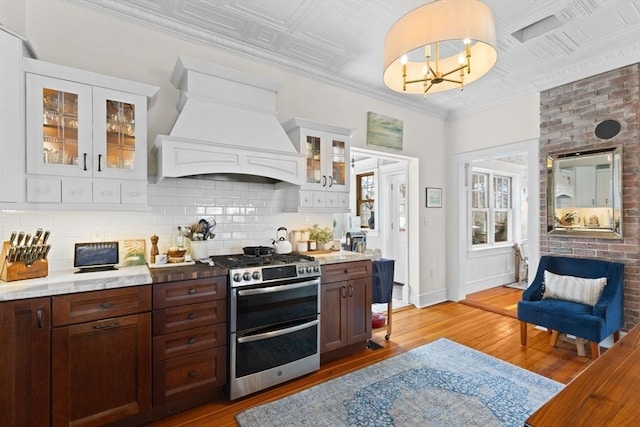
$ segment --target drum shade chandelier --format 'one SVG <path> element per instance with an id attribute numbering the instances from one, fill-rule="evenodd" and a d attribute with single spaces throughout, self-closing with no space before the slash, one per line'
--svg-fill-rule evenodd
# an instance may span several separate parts
<path id="1" fill-rule="evenodd" d="M 471 83 L 485 74 L 493 67 L 497 60 L 495 26 L 492 12 L 490 8 L 478 0 L 437 0 L 413 10 L 398 20 L 387 33 L 384 45 L 384 71 L 383 78 L 385 85 L 394 91 L 413 94 L 423 94 L 440 92 L 458 88 L 463 89 L 465 84 Z M 441 58 L 441 50 L 445 55 L 453 53 L 449 56 Z"/>

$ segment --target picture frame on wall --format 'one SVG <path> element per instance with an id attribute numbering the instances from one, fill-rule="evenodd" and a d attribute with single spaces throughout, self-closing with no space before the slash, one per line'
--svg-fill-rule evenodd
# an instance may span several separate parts
<path id="1" fill-rule="evenodd" d="M 426 208 L 442 208 L 442 188 L 426 187 Z"/>

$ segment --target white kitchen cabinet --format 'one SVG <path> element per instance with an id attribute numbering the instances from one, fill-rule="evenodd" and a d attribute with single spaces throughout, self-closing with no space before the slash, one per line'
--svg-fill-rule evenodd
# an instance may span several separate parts
<path id="1" fill-rule="evenodd" d="M 575 207 L 596 207 L 596 170 L 594 166 L 575 166 Z"/>
<path id="2" fill-rule="evenodd" d="M 612 203 L 612 177 L 610 168 L 596 168 L 596 205 L 600 207 L 610 207 Z"/>
<path id="3" fill-rule="evenodd" d="M 294 117 L 283 125 L 292 142 L 299 152 L 305 155 L 305 183 L 299 187 L 294 187 L 286 189 L 285 206 L 286 211 L 349 212 L 349 186 L 350 130 Z"/>
<path id="4" fill-rule="evenodd" d="M 106 204 L 116 205 L 129 204 L 146 205 L 147 159 L 147 101 L 155 96 L 158 88 L 147 85 L 39 61 L 25 60 L 24 67 L 26 72 L 27 174 L 27 202 Z"/>
<path id="5" fill-rule="evenodd" d="M 25 173 L 25 150 L 24 143 L 25 139 L 24 104 L 24 75 L 22 71 L 22 57 L 27 56 L 35 56 L 27 40 L 8 29 L 0 25 L 0 145 L 0 203 L 19 203 L 24 202 L 25 194 L 25 183 L 23 178 Z"/>
<path id="6" fill-rule="evenodd" d="M 576 166 L 575 171 L 575 179 L 576 207 L 611 207 L 612 180 L 610 168 L 606 168 L 590 165 L 588 166 Z"/>

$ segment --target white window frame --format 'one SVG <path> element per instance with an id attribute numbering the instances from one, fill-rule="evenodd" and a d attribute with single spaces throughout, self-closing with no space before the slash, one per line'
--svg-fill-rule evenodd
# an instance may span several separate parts
<path id="1" fill-rule="evenodd" d="M 506 173 L 502 171 L 493 170 L 482 168 L 471 168 L 470 175 L 470 184 L 468 188 L 468 226 L 467 237 L 469 249 L 473 251 L 486 249 L 508 247 L 513 246 L 513 235 L 515 227 L 513 207 L 516 203 L 514 191 L 518 183 L 517 178 L 514 174 Z M 472 207 L 473 179 L 474 174 L 481 174 L 487 176 L 487 208 L 476 208 Z M 510 195 L 510 205 L 508 209 L 500 209 L 495 207 L 495 197 L 494 178 L 507 178 L 510 182 L 509 197 Z M 473 212 L 482 211 L 486 212 L 487 218 L 487 243 L 474 244 L 472 232 L 473 222 Z M 507 211 L 507 240 L 502 242 L 495 242 L 495 212 Z"/>

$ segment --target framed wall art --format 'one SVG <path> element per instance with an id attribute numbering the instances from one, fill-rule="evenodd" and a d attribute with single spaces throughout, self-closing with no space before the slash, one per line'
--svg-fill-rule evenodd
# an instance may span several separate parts
<path id="1" fill-rule="evenodd" d="M 426 187 L 426 208 L 442 208 L 442 189 L 440 188 Z"/>
<path id="2" fill-rule="evenodd" d="M 367 112 L 367 144 L 370 145 L 398 150 L 402 150 L 403 146 L 403 124 L 402 120 L 397 119 L 373 112 Z"/>

